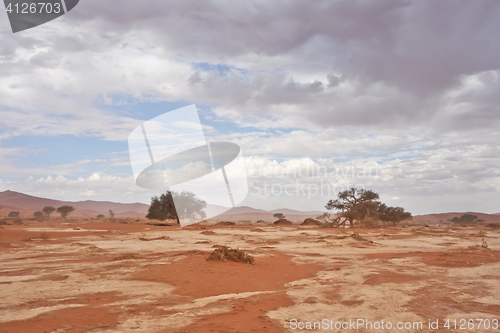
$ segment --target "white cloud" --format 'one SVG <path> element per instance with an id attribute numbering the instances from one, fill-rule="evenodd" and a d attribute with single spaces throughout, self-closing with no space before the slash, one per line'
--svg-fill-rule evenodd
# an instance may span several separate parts
<path id="1" fill-rule="evenodd" d="M 490 211 L 499 189 L 499 161 L 500 45 L 494 42 L 500 28 L 500 5 L 486 1 L 403 2 L 390 0 L 370 3 L 344 0 L 319 2 L 312 6 L 308 3 L 209 1 L 203 2 L 185 1 L 177 3 L 120 1 L 120 11 L 103 1 L 89 0 L 81 3 L 70 13 L 48 24 L 17 34 L 6 33 L 6 18 L 0 27 L 0 139 L 22 136 L 57 136 L 67 134 L 84 137 L 123 141 L 141 123 L 135 110 L 128 113 L 110 112 L 106 105 L 124 105 L 130 102 L 180 101 L 208 105 L 207 117 L 213 126 L 203 125 L 209 140 L 230 141 L 240 144 L 252 170 L 276 163 L 280 166 L 305 163 L 321 163 L 322 159 L 342 160 L 346 163 L 376 163 L 384 172 L 377 178 L 366 182 L 397 202 L 424 211 L 442 203 L 447 207 L 465 207 L 467 202 Z M 95 176 L 74 178 L 88 173 L 93 162 L 108 167 L 127 166 L 129 162 L 122 152 L 105 160 L 93 156 L 69 163 L 47 167 L 20 167 L 19 159 L 29 160 L 26 147 L 4 148 L 0 149 L 1 174 L 11 177 L 54 177 L 17 183 L 2 183 L 32 192 L 63 193 L 77 197 L 80 193 L 110 200 L 118 193 L 128 198 L 140 190 L 125 190 L 131 181 L 100 173 Z M 260 205 L 287 205 L 276 197 L 254 202 Z M 51 191 L 52 184 L 59 184 L 60 190 Z"/>

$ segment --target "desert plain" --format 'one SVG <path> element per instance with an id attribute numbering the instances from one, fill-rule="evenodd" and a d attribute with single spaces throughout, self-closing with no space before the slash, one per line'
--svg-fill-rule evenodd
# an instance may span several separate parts
<path id="1" fill-rule="evenodd" d="M 297 225 L 281 226 L 263 222 L 228 223 L 209 221 L 181 228 L 173 223 L 152 223 L 147 220 L 124 218 L 102 220 L 60 219 L 6 223 L 0 226 L 0 333 L 149 332 L 153 333 L 198 332 L 484 332 L 500 331 L 492 326 L 500 317 L 500 224 L 417 223 L 386 228 L 327 228 Z M 243 250 L 255 258 L 255 264 L 227 261 L 206 261 L 209 254 L 221 245 Z M 391 323 L 423 323 L 407 329 L 334 326 L 352 320 Z M 333 327 L 306 327 L 325 320 Z M 460 320 L 475 323 L 473 328 L 460 328 Z M 446 321 L 456 320 L 457 327 L 444 327 Z M 490 328 L 478 327 L 479 321 L 490 323 Z M 427 327 L 436 321 L 440 323 L 437 329 Z"/>

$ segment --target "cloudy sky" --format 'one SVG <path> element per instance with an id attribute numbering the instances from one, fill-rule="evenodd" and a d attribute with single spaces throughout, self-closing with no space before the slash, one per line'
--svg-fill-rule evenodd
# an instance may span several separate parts
<path id="1" fill-rule="evenodd" d="M 127 137 L 140 123 L 177 108 L 196 103 L 207 140 L 232 142 L 240 145 L 249 179 L 249 195 L 242 204 L 269 210 L 282 207 L 317 211 L 340 190 L 352 186 L 374 189 L 387 204 L 402 206 L 414 214 L 456 211 L 500 212 L 500 37 L 500 1 L 351 1 L 129 1 L 82 0 L 70 13 L 39 27 L 12 34 L 5 10 L 0 10 L 0 190 L 13 190 L 33 195 L 66 200 L 104 200 L 148 203 L 155 191 L 142 189 L 135 185 L 128 153 Z"/>

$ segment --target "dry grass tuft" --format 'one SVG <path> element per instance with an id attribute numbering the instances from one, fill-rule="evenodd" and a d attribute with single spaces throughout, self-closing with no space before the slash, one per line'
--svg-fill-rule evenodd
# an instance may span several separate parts
<path id="1" fill-rule="evenodd" d="M 251 264 L 255 264 L 255 259 L 242 250 L 237 249 L 233 249 L 226 246 L 223 246 L 216 249 L 211 253 L 207 259 L 207 261 L 214 260 L 222 261 L 229 260 L 237 262 L 241 262 Z"/>
<path id="2" fill-rule="evenodd" d="M 51 238 L 50 237 L 47 233 L 44 232 L 38 237 L 43 240 L 47 240 Z"/>
<path id="3" fill-rule="evenodd" d="M 480 245 L 469 246 L 469 248 L 482 248 L 489 249 L 489 246 L 487 242 L 483 239 L 482 240 L 482 244 Z"/>
<path id="4" fill-rule="evenodd" d="M 374 243 L 374 242 L 363 237 L 358 233 L 354 232 L 349 236 L 357 240 L 364 241 L 370 243 Z"/>

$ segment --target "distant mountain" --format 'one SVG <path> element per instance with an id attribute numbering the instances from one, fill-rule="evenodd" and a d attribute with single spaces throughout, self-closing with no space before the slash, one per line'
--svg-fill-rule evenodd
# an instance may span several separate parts
<path id="1" fill-rule="evenodd" d="M 448 213 L 417 215 L 412 218 L 414 221 L 429 222 L 433 223 L 434 222 L 438 222 L 442 221 L 445 222 L 449 219 L 462 216 L 464 214 L 469 214 L 476 215 L 479 219 L 483 219 L 487 223 L 500 223 L 500 214 L 489 214 L 474 212 L 450 212 Z"/>
<path id="2" fill-rule="evenodd" d="M 233 221 L 248 220 L 261 220 L 269 222 L 273 222 L 277 219 L 273 217 L 273 214 L 278 213 L 284 214 L 287 219 L 294 222 L 302 222 L 306 218 L 310 217 L 314 218 L 324 213 L 320 211 L 301 211 L 290 209 L 285 208 L 268 211 L 260 209 L 256 209 L 251 207 L 245 206 L 232 208 L 220 215 L 211 219 L 222 221 L 221 220 Z"/>
<path id="3" fill-rule="evenodd" d="M 0 203 L 3 215 L 7 214 L 6 210 L 17 210 L 23 213 L 31 215 L 34 211 L 41 211 L 46 206 L 52 206 L 56 208 L 65 205 L 73 206 L 76 210 L 70 215 L 75 216 L 89 216 L 94 217 L 100 214 L 109 215 L 109 210 L 113 210 L 116 216 L 129 217 L 144 217 L 147 213 L 149 205 L 140 203 L 133 203 L 127 204 L 104 201 L 94 201 L 90 200 L 77 202 L 56 200 L 37 197 L 8 190 L 0 193 Z"/>
<path id="4" fill-rule="evenodd" d="M 0 215 L 6 215 L 11 211 L 19 211 L 22 216 L 32 216 L 33 212 L 40 211 L 46 206 L 52 206 L 56 208 L 65 205 L 73 206 L 75 210 L 70 216 L 77 217 L 95 217 L 100 214 L 107 216 L 109 215 L 109 210 L 113 210 L 116 217 L 145 217 L 150 205 L 139 203 L 118 203 L 106 201 L 94 201 L 90 200 L 78 202 L 57 200 L 37 197 L 18 192 L 8 190 L 0 193 Z M 294 221 L 300 221 L 307 217 L 316 217 L 324 212 L 316 211 L 307 212 L 289 209 L 279 209 L 268 211 L 245 206 L 232 208 L 228 210 L 224 207 L 216 205 L 207 205 L 206 212 L 210 215 L 219 215 L 212 219 L 219 220 L 257 220 L 274 221 L 273 213 L 283 213 L 287 219 Z"/>

